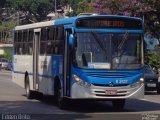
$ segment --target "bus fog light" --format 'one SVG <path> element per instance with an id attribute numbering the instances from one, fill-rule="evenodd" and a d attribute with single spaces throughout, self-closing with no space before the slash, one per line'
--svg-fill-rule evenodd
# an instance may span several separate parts
<path id="1" fill-rule="evenodd" d="M 91 86 L 91 84 L 80 79 L 77 75 L 73 75 L 73 77 L 76 83 L 81 86 L 86 87 L 87 87 L 87 88 Z"/>

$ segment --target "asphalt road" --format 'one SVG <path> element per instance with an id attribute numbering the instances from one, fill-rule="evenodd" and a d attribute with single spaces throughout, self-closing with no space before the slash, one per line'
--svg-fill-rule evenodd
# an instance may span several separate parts
<path id="1" fill-rule="evenodd" d="M 19 119 L 37 119 L 44 120 L 42 119 L 53 120 L 160 120 L 160 95 L 156 94 L 156 92 L 147 92 L 143 100 L 127 100 L 124 110 L 120 111 L 113 109 L 111 102 L 107 102 L 75 101 L 71 102 L 69 108 L 66 110 L 62 110 L 58 108 L 54 101 L 55 101 L 53 97 L 49 96 L 45 96 L 42 100 L 37 100 L 35 99 L 29 100 L 25 97 L 25 93 L 24 89 L 12 82 L 11 76 L 11 72 L 7 71 L 0 71 L 0 119 L 9 119 L 17 117 Z"/>

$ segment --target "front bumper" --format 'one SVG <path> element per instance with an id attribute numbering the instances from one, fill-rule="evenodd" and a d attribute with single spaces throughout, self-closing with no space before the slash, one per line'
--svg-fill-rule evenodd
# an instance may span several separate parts
<path id="1" fill-rule="evenodd" d="M 145 82 L 145 90 L 157 90 L 158 88 L 158 84 L 160 83 L 156 82 Z"/>
<path id="2" fill-rule="evenodd" d="M 71 98 L 74 99 L 120 99 L 133 98 L 137 99 L 136 98 L 140 99 L 138 98 L 143 98 L 144 96 L 144 84 L 142 84 L 139 86 L 137 86 L 133 88 L 130 87 L 130 85 L 121 87 L 111 87 L 99 86 L 91 85 L 91 87 L 87 88 L 86 88 L 75 83 L 74 83 L 71 89 Z M 106 94 L 106 90 L 117 90 L 117 94 L 113 95 L 108 95 Z"/>

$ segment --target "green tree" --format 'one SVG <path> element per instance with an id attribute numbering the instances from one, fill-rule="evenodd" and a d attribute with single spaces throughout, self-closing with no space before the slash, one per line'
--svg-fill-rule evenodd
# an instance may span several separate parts
<path id="1" fill-rule="evenodd" d="M 6 0 L 0 0 L 0 8 L 3 8 L 6 2 Z"/>
<path id="2" fill-rule="evenodd" d="M 79 13 L 92 12 L 93 12 L 93 7 L 91 6 L 91 2 L 93 1 L 90 0 L 86 1 L 88 0 L 84 0 L 78 3 L 77 11 L 76 9 L 77 15 Z"/>
<path id="3" fill-rule="evenodd" d="M 28 22 L 32 21 L 32 20 L 36 22 L 39 21 L 45 20 L 47 15 L 48 14 L 52 11 L 54 11 L 54 7 L 53 3 L 54 4 L 53 0 L 7 0 L 7 2 L 10 7 L 10 8 L 14 8 L 17 12 L 18 11 L 20 16 L 26 17 L 26 20 L 30 20 L 26 22 Z"/>
<path id="4" fill-rule="evenodd" d="M 15 28 L 16 24 L 15 22 L 2 22 L 2 24 L 0 26 L 0 42 L 3 43 L 8 43 L 9 42 L 8 39 L 12 37 L 12 30 L 14 26 Z"/>
<path id="5" fill-rule="evenodd" d="M 156 68 L 156 70 L 158 70 L 160 66 L 160 51 L 150 51 L 150 53 L 149 51 L 145 57 L 145 60 L 148 60 L 146 62 L 150 64 L 152 67 Z"/>
<path id="6" fill-rule="evenodd" d="M 0 58 L 5 58 L 11 60 L 12 58 L 12 54 L 10 53 L 6 53 L 8 54 L 4 53 L 6 54 L 0 55 Z"/>
<path id="7" fill-rule="evenodd" d="M 0 16 L 2 16 L 3 11 L 2 8 L 5 6 L 6 0 L 0 0 Z M 0 23 L 2 19 L 2 17 L 0 19 Z"/>
<path id="8" fill-rule="evenodd" d="M 73 15 L 76 15 L 80 13 L 89 12 L 93 12 L 94 10 L 93 11 L 94 8 L 92 6 L 92 2 L 95 0 L 67 0 L 67 3 L 72 7 L 73 11 Z"/>
<path id="9" fill-rule="evenodd" d="M 144 19 L 145 23 L 145 27 L 147 31 L 156 32 L 160 32 L 160 2 L 157 0 L 123 0 L 94 0 L 93 3 L 93 7 L 95 8 L 95 12 L 102 14 L 116 14 L 132 16 L 140 17 Z"/>
<path id="10" fill-rule="evenodd" d="M 145 22 L 147 30 L 153 32 L 153 33 L 160 32 L 160 9 L 159 5 L 160 7 L 160 2 L 157 0 L 141 0 L 144 2 L 149 5 L 150 5 L 150 9 L 153 9 L 151 10 L 144 10 L 144 14 Z"/>

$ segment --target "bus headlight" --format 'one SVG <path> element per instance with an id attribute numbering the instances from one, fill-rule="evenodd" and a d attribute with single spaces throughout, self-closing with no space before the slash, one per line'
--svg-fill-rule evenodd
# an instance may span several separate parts
<path id="1" fill-rule="evenodd" d="M 143 83 L 144 82 L 144 78 L 140 78 L 140 82 Z"/>
<path id="2" fill-rule="evenodd" d="M 82 86 L 87 88 L 91 86 L 91 84 L 87 82 L 86 82 L 81 79 L 76 75 L 74 73 L 73 78 L 78 85 Z"/>
<path id="3" fill-rule="evenodd" d="M 130 87 L 134 88 L 135 87 L 140 86 L 143 82 L 144 84 L 144 78 L 140 78 L 139 81 L 136 82 L 130 85 Z"/>

